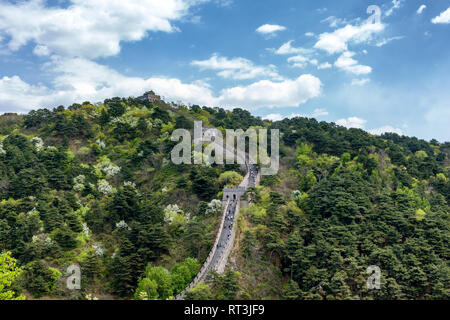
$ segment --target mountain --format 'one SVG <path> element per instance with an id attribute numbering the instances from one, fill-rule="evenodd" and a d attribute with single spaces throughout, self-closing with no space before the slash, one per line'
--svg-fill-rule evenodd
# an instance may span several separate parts
<path id="1" fill-rule="evenodd" d="M 169 139 L 175 129 L 193 129 L 195 120 L 201 120 L 204 126 L 225 129 L 267 128 L 280 130 L 280 170 L 276 176 L 263 176 L 259 186 L 247 190 L 246 195 L 251 201 L 240 213 L 237 236 L 225 274 L 212 273 L 187 294 L 188 299 L 449 299 L 450 271 L 449 263 L 450 143 L 429 142 L 395 134 L 371 135 L 359 129 L 348 129 L 314 119 L 296 118 L 273 122 L 260 120 L 241 108 L 228 111 L 218 108 L 169 104 L 159 99 L 141 98 L 113 98 L 97 104 L 85 103 L 32 111 L 25 115 L 7 114 L 0 116 L 0 242 L 0 271 L 9 269 L 14 275 L 3 290 L 9 289 L 8 297 L 75 299 L 169 299 L 183 291 L 195 277 L 214 244 L 221 220 L 222 187 L 239 185 L 245 173 L 239 165 L 175 165 L 170 160 L 170 152 L 177 143 Z M 69 290 L 66 283 L 68 267 L 75 264 L 81 267 L 81 290 Z M 378 266 L 381 277 L 381 290 L 369 290 L 367 285 L 369 266 Z"/>

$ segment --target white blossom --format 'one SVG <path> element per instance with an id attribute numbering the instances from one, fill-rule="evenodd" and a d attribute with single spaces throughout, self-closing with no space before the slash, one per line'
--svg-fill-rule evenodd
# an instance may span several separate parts
<path id="1" fill-rule="evenodd" d="M 55 244 L 53 240 L 48 236 L 44 235 L 40 234 L 42 235 L 34 235 L 32 238 L 32 242 L 35 243 L 40 243 L 44 245 L 45 246 L 50 247 L 54 245 Z"/>
<path id="2" fill-rule="evenodd" d="M 104 149 L 106 146 L 105 142 L 101 141 L 103 140 L 97 139 L 96 142 L 100 149 Z"/>
<path id="3" fill-rule="evenodd" d="M 179 223 L 183 223 L 190 218 L 189 214 L 185 215 L 183 211 L 178 207 L 179 206 L 175 204 L 173 205 L 168 205 L 164 210 L 164 222 L 170 225 L 174 223 L 176 220 L 177 224 Z"/>
<path id="4" fill-rule="evenodd" d="M 133 128 L 137 127 L 137 126 L 139 119 L 139 118 L 132 115 L 128 113 L 126 113 L 120 117 L 113 118 L 111 121 L 112 124 L 128 124 L 129 126 Z"/>
<path id="5" fill-rule="evenodd" d="M 122 221 L 121 221 L 118 223 L 116 223 L 116 227 L 120 229 L 124 229 L 131 230 L 131 229 L 128 225 L 123 219 Z"/>
<path id="6" fill-rule="evenodd" d="M 83 233 L 86 237 L 89 237 L 90 231 L 90 230 L 86 223 L 82 223 Z"/>
<path id="7" fill-rule="evenodd" d="M 109 165 L 103 167 L 102 170 L 108 177 L 112 177 L 116 175 L 120 172 L 121 168 L 113 164 L 109 164 Z"/>
<path id="8" fill-rule="evenodd" d="M 113 190 L 112 186 L 105 180 L 100 180 L 98 183 L 98 191 L 105 195 L 106 195 L 110 194 Z"/>
<path id="9" fill-rule="evenodd" d="M 36 208 L 34 208 L 26 214 L 29 216 L 38 215 L 39 215 L 39 213 Z"/>
<path id="10" fill-rule="evenodd" d="M 42 139 L 38 137 L 35 137 L 31 139 L 31 141 L 34 145 L 36 149 L 38 152 L 42 150 L 44 146 L 44 143 Z"/>
<path id="11" fill-rule="evenodd" d="M 298 202 L 299 201 L 300 201 L 302 193 L 300 192 L 302 191 L 296 190 L 294 191 L 293 192 L 293 199 Z"/>
<path id="12" fill-rule="evenodd" d="M 128 181 L 124 182 L 124 187 L 131 187 L 135 189 L 136 188 L 136 184 L 133 182 Z"/>
<path id="13" fill-rule="evenodd" d="M 99 243 L 96 243 L 92 246 L 95 250 L 96 255 L 102 257 L 104 254 L 104 249 L 103 245 Z"/>
<path id="14" fill-rule="evenodd" d="M 215 199 L 213 199 L 208 205 L 208 207 L 205 212 L 207 214 L 216 214 L 222 210 L 222 201 Z"/>
<path id="15" fill-rule="evenodd" d="M 79 175 L 73 179 L 74 184 L 73 189 L 78 192 L 80 192 L 84 190 L 85 188 L 85 184 L 84 186 L 85 180 L 85 176 L 83 175 Z"/>

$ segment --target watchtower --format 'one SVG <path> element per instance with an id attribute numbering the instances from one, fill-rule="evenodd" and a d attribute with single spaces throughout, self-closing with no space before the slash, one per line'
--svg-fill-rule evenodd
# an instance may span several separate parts
<path id="1" fill-rule="evenodd" d="M 223 195 L 223 201 L 226 202 L 229 200 L 240 200 L 242 195 L 245 193 L 246 189 L 242 187 L 236 187 L 234 188 L 224 188 Z"/>
<path id="2" fill-rule="evenodd" d="M 138 98 L 139 99 L 144 101 L 147 100 L 152 103 L 159 102 L 161 101 L 161 97 L 155 94 L 155 92 L 151 90 L 152 91 L 145 92 L 144 95 Z"/>

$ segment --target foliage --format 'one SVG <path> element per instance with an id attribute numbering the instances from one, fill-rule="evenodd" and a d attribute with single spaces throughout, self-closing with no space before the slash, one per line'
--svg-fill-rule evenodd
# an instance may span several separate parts
<path id="1" fill-rule="evenodd" d="M 20 295 L 19 295 L 11 289 L 12 284 L 22 271 L 21 269 L 16 266 L 16 259 L 12 258 L 10 252 L 5 252 L 0 255 L 0 300 L 23 300 L 26 298 Z"/>

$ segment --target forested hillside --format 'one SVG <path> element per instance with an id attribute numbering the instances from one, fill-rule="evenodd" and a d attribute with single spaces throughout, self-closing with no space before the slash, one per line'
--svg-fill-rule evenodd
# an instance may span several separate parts
<path id="1" fill-rule="evenodd" d="M 170 152 L 175 144 L 169 137 L 175 128 L 192 129 L 194 118 L 203 121 L 205 127 L 225 129 L 271 128 L 281 131 L 281 168 L 278 176 L 265 176 L 259 186 L 246 192 L 253 202 L 243 211 L 239 221 L 239 233 L 228 270 L 224 275 L 213 274 L 188 293 L 187 299 L 446 299 L 450 296 L 449 242 L 450 238 L 449 206 L 450 200 L 450 145 L 387 134 L 378 138 L 358 129 L 348 129 L 312 119 L 298 118 L 276 122 L 262 121 L 241 108 L 229 112 L 224 109 L 150 102 L 132 98 L 112 98 L 98 104 L 85 103 L 33 111 L 25 115 L 6 114 L 0 117 L 0 253 L 0 273 L 9 275 L 0 286 L 0 298 L 113 299 L 169 299 L 182 291 L 196 275 L 213 244 L 220 223 L 222 187 L 239 184 L 244 174 L 237 165 L 174 165 L 170 160 Z M 75 263 L 82 269 L 82 290 L 68 290 L 65 281 L 67 267 Z M 380 266 L 382 273 L 382 289 L 369 291 L 366 287 L 366 268 L 371 265 Z"/>

